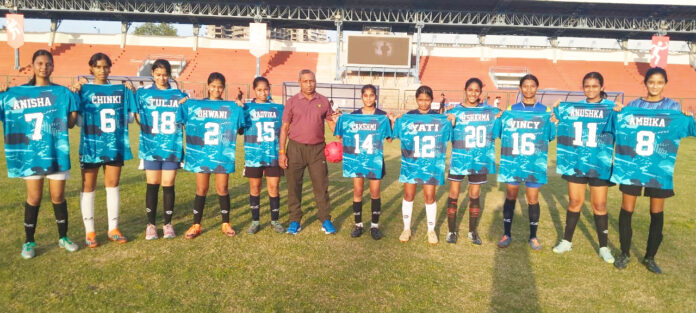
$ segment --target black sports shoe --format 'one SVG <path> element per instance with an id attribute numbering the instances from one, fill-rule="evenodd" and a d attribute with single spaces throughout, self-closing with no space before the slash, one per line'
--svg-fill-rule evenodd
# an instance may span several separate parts
<path id="1" fill-rule="evenodd" d="M 468 236 L 471 241 L 473 245 L 482 245 L 482 241 L 478 235 L 479 234 L 475 231 L 469 233 Z"/>
<path id="2" fill-rule="evenodd" d="M 370 229 L 370 233 L 372 237 L 374 240 L 378 240 L 382 238 L 383 237 L 382 233 L 379 228 L 373 227 L 371 228 Z"/>
<path id="3" fill-rule="evenodd" d="M 351 237 L 356 238 L 361 236 L 363 232 L 363 227 L 355 225 L 351 233 Z"/>
<path id="4" fill-rule="evenodd" d="M 662 274 L 662 271 L 660 267 L 658 266 L 653 258 L 644 258 L 642 262 L 642 263 L 649 271 L 654 273 L 657 274 Z"/>
<path id="5" fill-rule="evenodd" d="M 456 232 L 448 232 L 446 239 L 446 242 L 451 244 L 455 244 L 457 241 L 458 237 L 458 233 Z"/>
<path id="6" fill-rule="evenodd" d="M 630 256 L 627 255 L 622 253 L 616 258 L 613 264 L 618 269 L 625 269 L 630 261 Z"/>

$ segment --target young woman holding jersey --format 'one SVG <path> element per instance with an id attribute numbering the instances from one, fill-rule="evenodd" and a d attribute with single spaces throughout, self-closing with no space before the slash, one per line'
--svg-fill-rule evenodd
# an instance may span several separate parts
<path id="1" fill-rule="evenodd" d="M 128 122 L 135 110 L 135 100 L 132 92 L 133 86 L 129 83 L 122 85 L 111 85 L 108 80 L 112 64 L 111 60 L 105 53 L 95 53 L 88 62 L 90 72 L 94 77 L 94 84 L 87 84 L 87 80 L 83 78 L 73 87 L 79 96 L 80 104 L 79 125 L 81 129 L 80 146 L 80 160 L 82 176 L 82 190 L 80 194 L 80 204 L 86 236 L 85 240 L 87 247 L 94 248 L 98 246 L 94 223 L 94 210 L 95 188 L 99 169 L 103 168 L 106 193 L 106 203 L 108 218 L 108 240 L 123 244 L 128 242 L 118 229 L 119 210 L 120 205 L 119 184 L 121 169 L 125 161 L 132 159 L 128 133 Z"/>
<path id="2" fill-rule="evenodd" d="M 378 225 L 381 212 L 381 197 L 380 193 L 381 185 L 381 180 L 386 173 L 384 160 L 382 158 L 382 172 L 378 174 L 378 177 L 373 178 L 369 178 L 369 188 L 371 203 L 371 223 L 370 232 L 371 236 L 374 240 L 378 240 L 383 237 Z M 355 224 L 351 233 L 351 237 L 355 238 L 361 236 L 364 231 L 364 227 L 362 221 L 362 216 L 364 184 L 365 177 L 353 177 L 353 202 L 352 204 Z M 377 93 L 377 88 L 369 83 L 361 88 L 361 99 L 363 103 L 363 107 L 352 112 L 351 114 L 372 115 L 383 115 L 388 116 L 388 113 L 376 107 Z M 391 142 L 391 138 L 386 138 L 386 142 Z M 342 125 L 337 125 L 337 129 L 341 126 Z"/>
<path id="3" fill-rule="evenodd" d="M 631 221 L 638 196 L 643 195 L 650 198 L 650 224 L 646 251 L 642 263 L 650 271 L 660 275 L 662 271 L 654 259 L 663 238 L 664 210 L 665 199 L 674 196 L 674 191 L 670 189 L 665 189 L 627 185 L 621 184 L 619 188 L 622 193 L 622 201 L 619 219 L 619 229 L 621 253 L 614 262 L 615 268 L 625 269 L 630 260 L 630 249 L 632 238 L 632 230 Z M 646 97 L 636 99 L 628 103 L 627 107 L 633 107 L 664 110 L 681 110 L 680 104 L 672 99 L 664 97 L 663 92 L 668 81 L 666 71 L 661 68 L 650 68 L 645 75 L 644 81 L 647 91 Z"/>
<path id="4" fill-rule="evenodd" d="M 159 188 L 162 184 L 163 194 L 164 223 L 163 228 L 163 238 L 174 238 L 176 235 L 171 222 L 173 214 L 175 198 L 175 190 L 174 185 L 177 171 L 183 158 L 183 134 L 182 125 L 175 123 L 179 105 L 187 100 L 188 96 L 180 90 L 171 88 L 169 81 L 171 74 L 171 65 L 167 60 L 158 59 L 151 66 L 154 83 L 151 87 L 136 90 L 136 100 L 137 108 L 136 119 L 141 126 L 139 157 L 141 161 L 141 168 L 145 169 L 147 186 L 145 202 L 148 222 L 145 236 L 147 240 L 157 239 L 156 216 Z"/>
<path id="5" fill-rule="evenodd" d="M 452 174 L 452 167 L 450 167 L 450 173 L 447 178 L 450 184 L 449 195 L 447 202 L 447 211 L 448 227 L 449 231 L 446 238 L 446 243 L 456 243 L 458 238 L 458 233 L 456 227 L 456 217 L 458 206 L 458 200 L 462 182 L 467 178 L 469 183 L 468 189 L 469 201 L 469 229 L 467 237 L 475 245 L 481 245 L 482 243 L 477 231 L 477 227 L 481 210 L 479 201 L 481 186 L 487 183 L 487 174 L 481 174 L 459 175 Z M 477 78 L 471 78 L 465 82 L 465 100 L 462 106 L 466 108 L 484 107 L 480 100 L 483 87 L 482 81 Z"/>
<path id="6" fill-rule="evenodd" d="M 435 195 L 437 184 L 429 183 L 422 183 L 426 214 L 427 224 L 427 241 L 431 244 L 438 244 L 438 239 L 435 228 L 437 209 L 437 204 L 435 200 Z M 407 182 L 400 178 L 404 186 L 404 191 L 402 205 L 402 214 L 404 225 L 404 229 L 398 239 L 402 242 L 406 242 L 410 240 L 411 234 L 411 222 L 417 183 Z M 416 91 L 415 95 L 418 109 L 412 110 L 406 113 L 406 115 L 439 115 L 438 111 L 430 109 L 433 98 L 433 92 L 431 88 L 427 86 L 420 86 Z M 399 134 L 400 125 L 395 125 L 395 137 L 398 137 L 403 143 L 407 134 Z M 420 177 L 419 180 L 429 182 L 435 177 Z M 435 139 L 433 139 L 431 150 L 433 151 L 437 150 Z M 422 151 L 417 147 L 414 147 L 418 152 L 413 152 L 414 156 Z M 404 172 L 403 163 L 404 155 L 402 155 L 402 177 Z M 446 148 L 446 142 L 444 144 Z"/>
<path id="7" fill-rule="evenodd" d="M 31 66 L 34 73 L 30 81 L 25 85 L 11 88 L 0 94 L 0 119 L 3 123 L 5 138 L 5 151 L 9 178 L 17 177 L 25 180 L 27 194 L 24 224 L 26 238 L 21 251 L 21 256 L 26 259 L 33 258 L 35 254 L 35 242 L 34 238 L 45 179 L 48 179 L 50 196 L 58 228 L 59 246 L 72 253 L 80 248 L 67 237 L 68 223 L 68 212 L 65 197 L 65 182 L 69 178 L 70 162 L 68 139 L 68 128 L 74 127 L 77 117 L 78 106 L 74 94 L 67 88 L 53 84 L 50 79 L 54 66 L 53 57 L 49 51 L 39 50 L 33 54 Z"/>
<path id="8" fill-rule="evenodd" d="M 282 123 L 283 105 L 272 103 L 269 98 L 270 92 L 270 83 L 265 77 L 259 76 L 254 79 L 252 85 L 255 97 L 251 102 L 244 105 L 245 119 L 244 135 L 245 145 L 245 161 L 244 176 L 249 179 L 249 201 L 252 221 L 247 233 L 256 234 L 261 229 L 260 218 L 260 197 L 263 176 L 265 175 L 271 216 L 271 228 L 278 233 L 282 233 L 286 230 L 279 221 L 279 208 L 280 204 L 279 191 L 279 185 L 280 177 L 284 175 L 283 169 L 278 165 L 279 137 Z"/>
<path id="9" fill-rule="evenodd" d="M 585 200 L 586 186 L 589 185 L 590 191 L 590 200 L 594 216 L 599 245 L 599 255 L 606 263 L 613 263 L 615 259 L 612 255 L 610 250 L 607 246 L 608 240 L 608 217 L 606 208 L 608 187 L 615 185 L 607 179 L 601 179 L 595 175 L 589 176 L 586 172 L 584 176 L 576 171 L 576 175 L 561 175 L 568 183 L 568 194 L 569 200 L 566 218 L 565 230 L 563 240 L 553 248 L 553 252 L 561 254 L 572 250 L 572 240 L 573 234 L 580 216 L 580 212 Z M 614 106 L 614 103 L 606 98 L 607 96 L 604 90 L 604 80 L 602 75 L 597 72 L 589 72 L 584 76 L 582 81 L 584 94 L 586 98 L 582 103 L 588 103 Z M 585 144 L 585 152 L 591 155 L 585 157 L 590 159 L 592 155 L 597 155 L 601 152 L 601 147 L 595 144 L 593 148 Z M 561 100 L 558 100 L 554 106 L 558 106 Z"/>
<path id="10" fill-rule="evenodd" d="M 525 193 L 528 206 L 529 223 L 530 227 L 529 243 L 531 248 L 536 251 L 540 251 L 542 247 L 537 237 L 537 231 L 540 214 L 539 198 L 539 189 L 544 184 L 533 182 L 525 181 L 526 190 Z M 508 110 L 530 111 L 535 112 L 548 112 L 549 108 L 536 100 L 536 95 L 539 84 L 537 77 L 531 74 L 527 74 L 520 79 L 519 88 L 523 97 L 522 101 L 512 105 Z M 497 244 L 501 248 L 507 247 L 511 241 L 511 229 L 515 206 L 521 182 L 506 182 L 506 197 L 503 208 L 503 214 L 504 234 Z"/>
<path id="11" fill-rule="evenodd" d="M 226 81 L 224 76 L 216 71 L 209 75 L 207 84 L 208 98 L 203 100 L 188 100 L 180 106 L 179 118 L 184 125 L 186 132 L 186 142 L 187 150 L 184 169 L 195 173 L 196 179 L 196 190 L 193 213 L 193 224 L 185 234 L 185 239 L 193 239 L 201 234 L 201 223 L 210 181 L 211 174 L 215 175 L 215 187 L 218 197 L 222 222 L 221 229 L 222 233 L 229 237 L 235 236 L 235 232 L 230 223 L 230 203 L 228 191 L 228 185 L 229 173 L 234 172 L 235 166 L 234 153 L 228 153 L 234 151 L 238 130 L 242 123 L 242 113 L 237 104 L 231 101 L 221 101 Z M 225 112 L 224 117 L 213 116 L 205 117 L 201 113 L 205 110 L 212 113 L 219 112 Z"/>

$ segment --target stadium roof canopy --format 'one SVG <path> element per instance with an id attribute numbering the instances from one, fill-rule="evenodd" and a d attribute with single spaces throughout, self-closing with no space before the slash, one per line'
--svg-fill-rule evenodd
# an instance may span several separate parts
<path id="1" fill-rule="evenodd" d="M 474 0 L 470 1 L 452 0 L 411 1 L 403 0 L 340 0 L 308 1 L 278 0 L 256 1 L 216 1 L 210 0 L 188 1 L 137 0 L 0 0 L 0 14 L 15 10 L 29 18 L 96 20 L 107 20 L 131 22 L 175 22 L 180 23 L 246 25 L 255 19 L 270 23 L 274 27 L 335 29 L 339 21 L 343 29 L 358 30 L 372 26 L 387 27 L 396 32 L 413 32 L 420 25 L 423 32 L 446 33 L 535 35 L 554 37 L 562 36 L 646 39 L 657 33 L 667 34 L 674 40 L 696 41 L 696 5 L 674 5 L 683 1 L 668 1 L 673 5 L 660 5 L 638 4 L 646 1 L 604 1 L 590 0 L 581 2 L 569 0 Z"/>

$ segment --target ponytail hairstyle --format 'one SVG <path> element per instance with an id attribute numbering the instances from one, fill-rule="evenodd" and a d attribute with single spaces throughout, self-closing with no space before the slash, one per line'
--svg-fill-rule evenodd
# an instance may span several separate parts
<path id="1" fill-rule="evenodd" d="M 47 50 L 43 49 L 40 49 L 35 52 L 32 57 L 32 65 L 36 59 L 41 56 L 46 56 L 53 65 L 53 57 L 51 53 Z M 28 85 L 36 85 L 36 73 L 34 73 L 34 74 L 30 80 L 29 79 Z"/>
<path id="2" fill-rule="evenodd" d="M 584 76 L 582 82 L 584 86 L 585 81 L 589 79 L 597 79 L 600 85 L 600 87 L 604 87 L 604 79 L 602 75 L 598 72 L 594 71 L 588 73 Z M 600 96 L 602 99 L 606 99 L 608 95 L 603 91 L 604 90 L 600 91 Z"/>

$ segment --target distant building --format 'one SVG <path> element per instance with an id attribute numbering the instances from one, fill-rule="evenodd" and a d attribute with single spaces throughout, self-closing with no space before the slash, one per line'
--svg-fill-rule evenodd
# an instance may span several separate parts
<path id="1" fill-rule="evenodd" d="M 321 42 L 328 41 L 328 37 L 325 30 L 309 29 L 272 28 L 271 28 L 269 31 L 269 39 L 282 40 L 289 40 L 297 42 Z M 225 38 L 241 40 L 246 40 L 249 36 L 249 27 L 244 26 L 207 25 L 207 36 L 211 38 Z"/>

